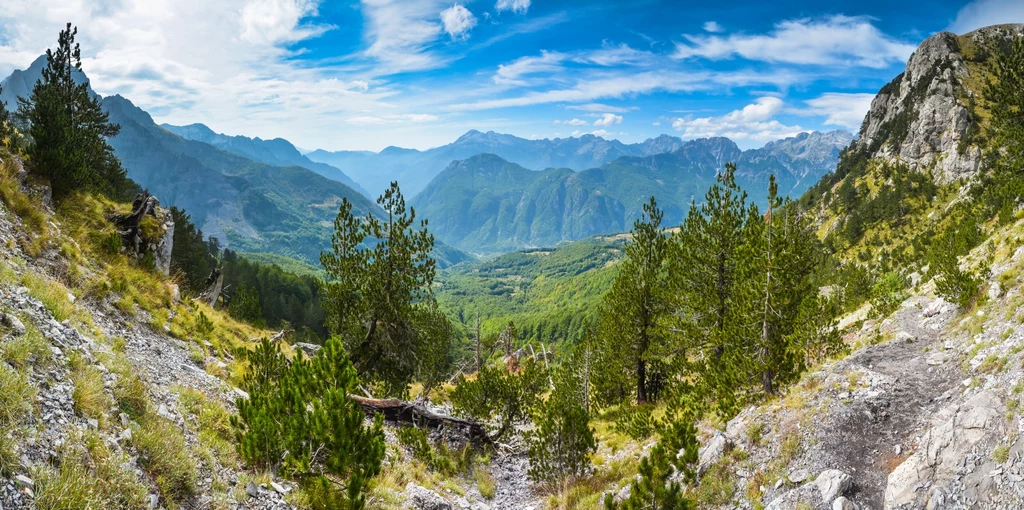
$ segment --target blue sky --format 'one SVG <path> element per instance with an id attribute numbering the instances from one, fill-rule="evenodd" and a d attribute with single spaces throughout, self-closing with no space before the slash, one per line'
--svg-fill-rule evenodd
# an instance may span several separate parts
<path id="1" fill-rule="evenodd" d="M 304 148 L 379 150 L 390 145 L 424 149 L 450 142 L 469 129 L 491 130 L 534 138 L 564 137 L 590 133 L 634 143 L 665 132 L 682 138 L 727 135 L 745 148 L 808 130 L 857 129 L 875 91 L 901 71 L 908 56 L 923 39 L 943 29 L 960 33 L 994 23 L 1024 22 L 1024 2 L 1017 0 L 859 1 L 623 2 L 531 0 L 421 1 L 366 0 L 359 2 L 300 0 L 6 0 L 0 14 L 0 77 L 25 66 L 52 44 L 65 21 L 77 23 L 86 71 L 100 94 L 122 94 L 151 113 L 157 121 L 179 124 L 202 122 L 220 132 L 268 138 L 283 137 Z"/>

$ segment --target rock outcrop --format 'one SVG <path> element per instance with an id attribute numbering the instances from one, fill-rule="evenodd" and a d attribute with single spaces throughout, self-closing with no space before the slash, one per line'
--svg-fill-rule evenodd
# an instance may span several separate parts
<path id="1" fill-rule="evenodd" d="M 988 73 L 986 64 L 991 57 L 990 48 L 1002 48 L 1004 42 L 1024 33 L 1024 25 L 1000 25 L 977 30 L 961 36 L 944 31 L 925 40 L 910 58 L 905 71 L 882 89 L 873 101 L 864 121 L 856 147 L 873 157 L 887 161 L 905 163 L 915 170 L 935 172 L 935 178 L 941 182 L 950 182 L 973 176 L 980 169 L 982 152 L 977 140 L 981 128 L 978 111 L 982 102 L 980 87 Z"/>

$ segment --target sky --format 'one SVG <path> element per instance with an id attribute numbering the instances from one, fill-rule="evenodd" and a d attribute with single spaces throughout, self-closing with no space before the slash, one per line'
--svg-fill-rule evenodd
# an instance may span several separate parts
<path id="1" fill-rule="evenodd" d="M 422 149 L 447 144 L 470 129 L 508 133 L 527 138 L 568 137 L 591 133 L 633 144 L 664 133 L 687 139 L 726 135 L 746 149 L 808 130 L 858 129 L 876 91 L 900 72 L 919 42 L 942 29 L 962 33 L 990 24 L 1024 22 L 1024 0 L 853 1 L 742 0 L 733 2 L 552 0 L 397 1 L 393 0 L 4 0 L 0 13 L 0 78 L 25 67 L 53 44 L 67 21 L 77 24 L 85 71 L 101 95 L 121 94 L 150 113 L 156 121 L 177 124 L 200 122 L 223 134 L 284 138 L 305 149 L 378 151 L 388 145 Z"/>

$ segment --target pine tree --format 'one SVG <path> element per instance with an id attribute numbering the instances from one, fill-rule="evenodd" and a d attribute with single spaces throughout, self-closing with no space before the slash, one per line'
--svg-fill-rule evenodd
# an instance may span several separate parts
<path id="1" fill-rule="evenodd" d="M 261 323 L 263 315 L 259 295 L 254 287 L 243 284 L 237 288 L 228 305 L 228 309 L 229 313 L 233 318 L 253 324 Z"/>
<path id="2" fill-rule="evenodd" d="M 779 382 L 791 381 L 803 368 L 805 346 L 801 337 L 794 335 L 805 299 L 816 297 L 817 291 L 812 278 L 818 260 L 816 240 L 808 225 L 797 213 L 795 205 L 778 197 L 776 181 L 773 174 L 769 180 L 767 211 L 762 215 L 756 206 L 751 206 L 745 224 L 742 244 L 737 250 L 739 278 L 736 293 L 736 298 L 741 345 L 744 350 L 744 364 L 753 379 L 758 380 L 764 394 L 775 394 Z"/>
<path id="3" fill-rule="evenodd" d="M 362 378 L 377 384 L 388 395 L 403 395 L 414 374 L 422 373 L 422 360 L 428 358 L 425 353 L 446 350 L 451 338 L 422 334 L 423 329 L 441 333 L 446 329 L 435 327 L 439 316 L 432 311 L 432 286 L 435 274 L 435 262 L 429 255 L 435 243 L 424 219 L 415 230 L 416 218 L 415 211 L 407 208 L 397 183 L 393 184 L 377 201 L 387 216 L 381 219 L 369 212 L 363 219 L 353 215 L 351 203 L 343 199 L 335 224 L 331 251 L 321 254 L 321 262 L 330 278 L 322 284 L 328 327 L 343 339 Z"/>
<path id="4" fill-rule="evenodd" d="M 504 365 L 496 366 L 485 366 L 478 373 L 475 379 L 469 379 L 460 374 L 451 395 L 451 400 L 456 413 L 482 421 L 500 420 L 496 430 L 491 437 L 494 442 L 514 430 L 515 426 L 526 421 L 537 402 L 541 393 L 547 389 L 547 371 L 532 358 L 526 358 L 517 367 L 509 368 Z"/>
<path id="5" fill-rule="evenodd" d="M 237 449 L 242 460 L 252 467 L 279 470 L 284 475 L 297 479 L 317 501 L 315 507 L 361 509 L 365 503 L 365 493 L 369 480 L 379 473 L 384 455 L 384 437 L 380 415 L 371 426 L 364 426 L 365 415 L 359 405 L 347 397 L 358 385 L 357 375 L 340 340 L 334 337 L 329 339 L 314 359 L 298 358 L 289 361 L 281 352 L 278 345 L 265 339 L 252 351 L 240 350 L 238 354 L 251 366 L 242 385 L 250 397 L 237 399 L 239 414 L 230 419 L 236 430 Z"/>
<path id="6" fill-rule="evenodd" d="M 9 139 L 13 133 L 13 127 L 11 124 L 11 119 L 9 111 L 7 110 L 4 102 L 0 101 L 0 146 L 3 146 L 9 143 Z M 0 95 L 4 89 L 0 86 Z"/>
<path id="7" fill-rule="evenodd" d="M 699 206 L 693 204 L 675 240 L 669 275 L 675 322 L 672 327 L 681 335 L 686 356 L 698 365 L 687 370 L 701 375 L 704 382 L 704 390 L 712 392 L 715 403 L 728 412 L 735 404 L 732 399 L 734 390 L 741 384 L 733 368 L 739 365 L 740 350 L 736 344 L 735 329 L 737 325 L 734 295 L 738 264 L 736 252 L 742 241 L 744 223 L 747 216 L 746 195 L 735 182 L 735 165 L 729 163 L 706 194 L 704 203 Z"/>
<path id="8" fill-rule="evenodd" d="M 553 392 L 547 399 L 537 404 L 533 412 L 534 429 L 525 435 L 530 463 L 529 475 L 534 481 L 556 483 L 583 476 L 590 467 L 590 456 L 596 449 L 595 433 L 589 426 L 590 415 L 579 395 L 585 391 L 583 378 L 577 368 L 570 363 L 565 363 L 556 370 Z"/>
<path id="9" fill-rule="evenodd" d="M 663 327 L 668 311 L 668 294 L 665 263 L 670 241 L 661 230 L 662 213 L 652 196 L 643 209 L 645 214 L 634 223 L 631 242 L 627 245 L 625 260 L 620 264 L 619 271 L 604 299 L 600 314 L 599 329 L 601 361 L 599 365 L 603 371 L 605 401 L 620 400 L 624 395 L 614 395 L 615 385 L 626 383 L 633 387 L 621 389 L 628 391 L 638 404 L 645 404 L 656 397 L 649 392 L 649 370 L 652 364 L 662 358 L 670 348 Z"/>
<path id="10" fill-rule="evenodd" d="M 56 50 L 47 50 L 47 65 L 28 99 L 19 98 L 19 114 L 29 125 L 28 134 L 31 139 L 29 151 L 35 169 L 49 177 L 54 197 L 58 199 L 76 190 L 99 191 L 113 198 L 123 198 L 138 186 L 129 180 L 107 139 L 118 134 L 120 127 L 110 123 L 97 98 L 90 95 L 87 83 L 76 83 L 74 79 L 75 71 L 81 71 L 81 51 L 75 40 L 78 30 L 68 23 L 66 29 L 60 32 Z"/>
<path id="11" fill-rule="evenodd" d="M 208 251 L 208 246 L 201 231 L 193 224 L 189 215 L 182 209 L 172 206 L 170 210 L 174 224 L 173 243 L 171 257 L 171 273 L 176 275 L 184 287 L 182 291 L 189 295 L 197 295 L 204 290 L 206 281 L 217 262 L 213 255 Z"/>

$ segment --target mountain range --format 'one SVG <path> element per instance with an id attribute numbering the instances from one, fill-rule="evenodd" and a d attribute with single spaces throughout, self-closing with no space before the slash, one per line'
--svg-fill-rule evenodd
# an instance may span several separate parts
<path id="1" fill-rule="evenodd" d="M 493 154 L 482 154 L 451 163 L 411 202 L 429 221 L 439 239 L 461 249 L 486 254 L 555 244 L 599 234 L 626 231 L 641 214 L 643 204 L 653 195 L 665 213 L 665 225 L 679 224 L 692 201 L 699 200 L 727 162 L 737 163 L 736 181 L 749 192 L 752 200 L 761 204 L 765 200 L 768 176 L 773 173 L 778 179 L 780 194 L 798 196 L 827 173 L 834 170 L 841 150 L 853 142 L 853 135 L 844 131 L 806 133 L 770 143 L 762 148 L 744 151 L 728 138 L 709 138 L 684 142 L 674 151 L 640 157 L 625 156 L 595 168 L 580 171 L 564 168 L 533 171 Z"/>
<path id="2" fill-rule="evenodd" d="M 635 144 L 625 144 L 617 140 L 609 140 L 590 134 L 577 137 L 533 140 L 500 133 L 471 130 L 450 144 L 422 151 L 391 146 L 377 153 L 366 151 L 346 151 L 330 152 L 318 149 L 307 154 L 308 159 L 336 166 L 366 188 L 373 190 L 386 188 L 391 180 L 398 180 L 407 196 L 414 196 L 424 189 L 430 181 L 453 161 L 464 159 L 483 153 L 490 153 L 529 169 L 538 170 L 555 167 L 582 170 L 596 167 L 624 156 L 642 157 L 678 150 L 684 143 L 680 138 L 664 135 Z"/>

